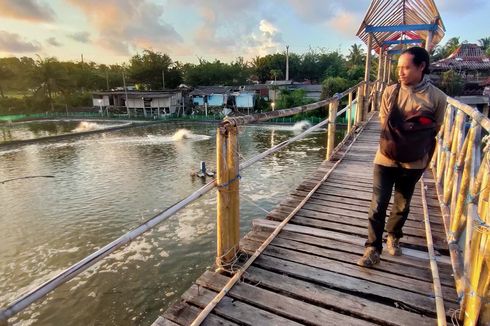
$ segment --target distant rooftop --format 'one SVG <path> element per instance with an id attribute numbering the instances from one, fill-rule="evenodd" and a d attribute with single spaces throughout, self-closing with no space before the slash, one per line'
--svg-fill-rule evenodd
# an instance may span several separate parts
<path id="1" fill-rule="evenodd" d="M 452 69 L 461 70 L 490 70 L 490 57 L 486 55 L 484 51 L 476 44 L 464 43 L 457 48 L 453 53 L 446 58 L 440 60 L 432 63 L 431 68 L 433 70 L 448 70 Z"/>

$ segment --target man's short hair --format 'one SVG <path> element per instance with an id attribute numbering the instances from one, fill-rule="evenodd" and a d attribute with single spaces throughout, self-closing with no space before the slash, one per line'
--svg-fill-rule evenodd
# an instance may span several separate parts
<path id="1" fill-rule="evenodd" d="M 429 54 L 424 48 L 420 47 L 412 47 L 403 51 L 402 54 L 403 54 L 407 53 L 412 55 L 413 57 L 413 62 L 416 66 L 420 66 L 423 63 L 425 63 L 425 68 L 423 72 L 423 74 L 429 74 L 430 72 L 429 66 L 430 64 L 430 58 Z"/>

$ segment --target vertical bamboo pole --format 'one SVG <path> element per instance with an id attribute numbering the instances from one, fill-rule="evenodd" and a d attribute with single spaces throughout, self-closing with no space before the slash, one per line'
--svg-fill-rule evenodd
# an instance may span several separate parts
<path id="1" fill-rule="evenodd" d="M 347 133 L 350 134 L 352 127 L 352 105 L 353 91 L 350 91 L 348 95 L 348 103 L 347 118 L 348 122 L 347 127 Z"/>
<path id="2" fill-rule="evenodd" d="M 425 48 L 429 53 L 430 51 L 432 46 L 433 32 L 434 31 L 428 31 L 427 36 L 425 47 Z"/>
<path id="3" fill-rule="evenodd" d="M 329 103 L 329 116 L 327 139 L 327 145 L 326 160 L 330 160 L 332 154 L 335 147 L 335 138 L 336 126 L 335 122 L 337 113 L 338 105 L 339 104 L 338 100 L 335 100 Z"/>
<path id="4" fill-rule="evenodd" d="M 473 198 L 467 205 L 466 222 L 466 227 L 464 251 L 464 268 L 465 280 L 467 280 L 465 290 L 465 300 L 462 301 L 461 311 L 465 311 L 465 310 L 469 295 L 471 300 L 473 300 L 471 294 L 471 268 L 472 256 L 474 256 L 473 249 L 476 247 L 473 241 L 473 232 L 474 222 L 477 216 L 477 207 Z M 469 167 L 468 176 L 470 180 L 469 183 L 469 197 L 475 197 L 479 191 L 479 183 L 476 179 L 478 164 L 477 159 L 478 155 L 477 151 L 479 151 L 481 126 L 477 124 L 474 130 L 474 140 L 472 144 L 471 155 L 471 162 Z"/>
<path id="5" fill-rule="evenodd" d="M 383 78 L 383 83 L 387 84 L 389 81 L 389 76 L 390 72 L 389 67 L 389 60 L 391 60 L 389 55 L 388 54 L 386 50 L 384 60 Z"/>
<path id="6" fill-rule="evenodd" d="M 217 197 L 217 253 L 216 264 L 219 269 L 226 269 L 234 260 L 238 250 L 239 242 L 239 169 L 237 131 L 237 127 L 229 127 L 227 131 L 222 128 L 218 128 L 217 133 L 217 182 L 218 186 Z"/>
<path id="7" fill-rule="evenodd" d="M 447 205 L 452 192 L 455 172 L 455 167 L 457 159 L 463 145 L 464 138 L 463 131 L 465 118 L 463 111 L 458 111 L 456 116 L 455 123 L 452 133 L 453 138 L 451 146 L 450 158 L 448 167 L 446 169 L 443 186 L 445 202 L 443 202 Z"/>
<path id="8" fill-rule="evenodd" d="M 380 104 L 380 95 L 382 90 L 382 86 L 383 66 L 383 59 L 385 55 L 384 51 L 381 47 L 380 52 L 378 59 L 378 68 L 376 86 L 376 90 L 374 98 L 375 98 L 375 110 L 379 110 Z"/>
<path id="9" fill-rule="evenodd" d="M 357 94 L 356 113 L 356 125 L 359 125 L 363 119 L 363 110 L 364 112 L 363 106 L 364 102 L 363 91 L 363 86 L 359 86 L 357 90 Z"/>
<path id="10" fill-rule="evenodd" d="M 449 105 L 446 111 L 446 118 L 445 122 L 444 129 L 443 141 L 439 158 L 438 163 L 438 170 L 437 181 L 442 183 L 443 179 L 442 177 L 445 170 L 447 161 L 446 158 L 450 155 L 447 155 L 448 150 L 451 137 L 451 133 L 452 129 L 451 127 L 452 123 L 454 110 L 452 106 L 453 105 Z"/>
<path id="11" fill-rule="evenodd" d="M 459 189 L 457 198 L 456 205 L 451 223 L 451 231 L 453 236 L 455 240 L 459 239 L 465 219 L 465 215 L 463 211 L 467 197 L 469 187 L 470 179 L 470 169 L 472 161 L 473 152 L 474 148 L 474 144 L 477 128 L 476 129 L 477 122 L 473 121 L 469 132 L 468 139 L 468 148 L 465 155 L 465 160 L 462 177 L 460 189 Z"/>
<path id="12" fill-rule="evenodd" d="M 370 76 L 371 65 L 372 37 L 372 33 L 369 33 L 368 36 L 366 59 L 365 70 L 365 77 L 364 79 L 365 83 L 363 96 L 364 94 L 364 102 L 365 102 L 363 107 L 364 111 L 363 116 L 363 121 L 367 116 L 367 114 L 369 110 L 369 106 Z"/>
<path id="13" fill-rule="evenodd" d="M 483 105 L 483 109 L 482 112 L 483 116 L 488 118 L 489 116 L 489 103 L 487 103 Z"/>

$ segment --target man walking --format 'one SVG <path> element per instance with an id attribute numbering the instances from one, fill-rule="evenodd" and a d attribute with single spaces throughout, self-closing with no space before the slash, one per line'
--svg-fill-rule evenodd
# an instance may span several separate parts
<path id="1" fill-rule="evenodd" d="M 373 183 L 373 190 L 372 199 L 368 215 L 368 238 L 365 244 L 365 253 L 356 264 L 365 267 L 371 267 L 379 263 L 382 250 L 382 238 L 385 227 L 386 212 L 394 186 L 394 201 L 389 218 L 386 224 L 386 230 L 388 234 L 386 247 L 389 254 L 398 256 L 402 254 L 399 242 L 403 235 L 402 228 L 408 216 L 410 203 L 416 184 L 430 161 L 435 143 L 435 136 L 443 122 L 446 103 L 446 95 L 429 81 L 429 53 L 421 47 L 412 47 L 402 52 L 398 61 L 399 83 L 388 87 L 384 91 L 379 115 L 382 128 L 380 144 L 374 160 Z M 411 130 L 411 134 L 405 134 L 407 129 Z"/>

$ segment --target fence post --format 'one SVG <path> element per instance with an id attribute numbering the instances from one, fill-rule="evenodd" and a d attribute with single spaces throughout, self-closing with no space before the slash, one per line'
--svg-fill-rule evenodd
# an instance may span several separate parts
<path id="1" fill-rule="evenodd" d="M 237 135 L 238 131 L 237 127 L 230 127 L 226 129 L 222 128 L 218 128 L 217 133 L 217 206 L 217 251 L 216 264 L 219 269 L 226 269 L 234 260 L 239 247 L 240 230 L 239 229 L 239 171 L 238 146 Z"/>
<path id="2" fill-rule="evenodd" d="M 347 133 L 350 134 L 352 127 L 352 103 L 353 91 L 350 91 L 348 95 L 348 101 L 347 118 L 348 122 L 347 123 Z"/>
<path id="3" fill-rule="evenodd" d="M 360 124 L 363 119 L 363 106 L 364 102 L 363 91 L 363 86 L 359 86 L 357 90 L 357 95 L 356 114 L 356 125 Z"/>
<path id="4" fill-rule="evenodd" d="M 337 112 L 339 101 L 340 100 L 336 99 L 329 103 L 329 117 L 327 137 L 327 145 L 326 160 L 330 160 L 330 158 L 332 154 L 335 147 L 335 137 L 336 127 L 335 123 Z"/>

